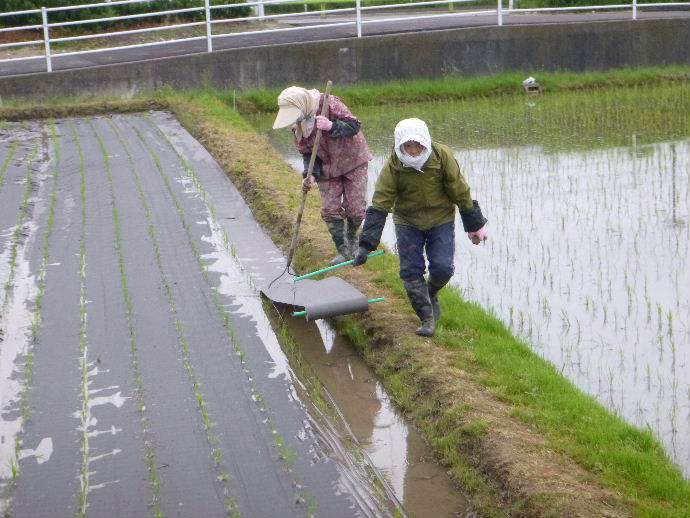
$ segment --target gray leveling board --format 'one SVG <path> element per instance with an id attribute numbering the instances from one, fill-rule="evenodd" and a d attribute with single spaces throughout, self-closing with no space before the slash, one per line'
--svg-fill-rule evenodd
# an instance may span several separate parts
<path id="1" fill-rule="evenodd" d="M 347 282 L 337 277 L 330 277 L 322 280 L 305 279 L 298 282 L 283 281 L 261 288 L 262 293 L 276 303 L 295 306 L 306 309 L 306 315 L 309 320 L 314 320 L 367 311 L 369 304 L 366 296 Z"/>

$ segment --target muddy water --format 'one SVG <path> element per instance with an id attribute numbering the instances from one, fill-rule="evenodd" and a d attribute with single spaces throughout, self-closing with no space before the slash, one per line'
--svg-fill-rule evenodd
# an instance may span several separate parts
<path id="1" fill-rule="evenodd" d="M 461 103 L 434 103 L 355 110 L 362 121 L 375 156 L 370 169 L 369 194 L 392 145 L 392 130 L 398 120 L 415 115 L 427 120 L 434 138 L 451 146 L 488 218 L 491 239 L 485 246 L 473 247 L 460 233 L 456 243 L 456 274 L 452 281 L 468 297 L 494 312 L 538 353 L 589 394 L 632 423 L 653 430 L 682 469 L 690 477 L 690 379 L 684 374 L 690 364 L 690 223 L 690 132 L 687 115 L 690 105 L 689 88 L 681 87 L 614 91 L 607 93 L 554 95 L 538 99 L 477 100 Z M 257 119 L 256 126 L 271 135 L 276 145 L 296 168 L 302 168 L 287 132 L 270 132 L 271 117 Z M 389 221 L 382 238 L 393 249 L 395 240 Z"/>
<path id="2" fill-rule="evenodd" d="M 452 517 L 469 515 L 467 501 L 453 485 L 446 473 L 434 460 L 428 447 L 416 430 L 397 412 L 382 386 L 348 341 L 337 335 L 325 321 L 309 322 L 302 319 L 291 319 L 289 325 L 300 346 L 300 353 L 308 362 L 337 404 L 347 423 L 373 463 L 386 477 L 410 517 L 430 516 L 431 508 L 435 517 Z"/>

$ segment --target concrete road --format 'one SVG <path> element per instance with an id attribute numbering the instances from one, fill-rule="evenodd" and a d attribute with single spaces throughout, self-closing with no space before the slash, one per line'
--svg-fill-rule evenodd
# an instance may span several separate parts
<path id="1" fill-rule="evenodd" d="M 281 20 L 283 26 L 280 32 L 241 33 L 214 38 L 214 50 L 270 45 L 355 37 L 354 15 L 332 15 L 323 17 L 316 15 L 312 17 L 301 17 Z M 429 18 L 429 11 L 403 11 L 392 13 L 368 13 L 364 19 L 363 36 L 447 29 L 465 27 L 495 26 L 498 20 L 495 13 L 470 16 L 460 13 Z M 164 44 L 110 51 L 97 51 L 75 56 L 53 56 L 53 70 L 64 70 L 116 63 L 132 62 L 180 55 L 206 52 L 206 41 L 204 40 Z M 528 13 L 504 14 L 503 20 L 504 25 L 591 23 L 626 20 L 631 19 L 631 12 L 627 10 L 620 12 L 607 12 L 532 14 Z M 0 76 L 19 75 L 46 71 L 45 59 L 0 62 Z M 640 11 L 638 19 L 683 18 L 690 17 L 690 10 L 660 11 Z M 389 21 L 384 19 L 408 16 L 405 20 Z"/>

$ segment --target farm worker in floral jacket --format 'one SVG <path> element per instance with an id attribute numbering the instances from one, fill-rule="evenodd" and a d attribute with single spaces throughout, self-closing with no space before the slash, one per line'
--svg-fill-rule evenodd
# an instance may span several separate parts
<path id="1" fill-rule="evenodd" d="M 320 115 L 324 97 L 317 89 L 308 90 L 301 87 L 293 86 L 282 91 L 278 98 L 279 111 L 272 128 L 291 127 L 298 150 L 303 156 L 304 167 L 303 176 L 303 188 L 307 190 L 317 183 L 322 199 L 322 218 L 327 225 L 338 254 L 330 263 L 335 264 L 351 259 L 358 248 L 357 233 L 365 215 L 368 162 L 373 158 L 370 152 L 359 121 L 338 97 L 331 95 L 325 117 Z M 312 174 L 307 179 L 307 170 L 310 161 L 317 129 L 322 133 Z"/>
<path id="2" fill-rule="evenodd" d="M 487 219 L 483 216 L 478 203 L 471 198 L 470 189 L 450 148 L 432 141 L 426 123 L 419 118 L 400 120 L 395 129 L 395 147 L 383 168 L 377 181 L 371 205 L 366 209 L 366 217 L 359 241 L 359 248 L 354 261 L 355 267 L 365 263 L 369 252 L 378 246 L 388 213 L 393 212 L 400 265 L 400 275 L 412 306 L 422 323 L 415 333 L 424 336 L 433 336 L 436 322 L 440 317 L 438 293 L 450 280 L 454 272 L 454 242 L 456 205 L 460 211 L 464 229 L 475 245 L 488 238 Z M 429 264 L 428 283 L 424 277 L 426 268 L 424 250 Z"/>

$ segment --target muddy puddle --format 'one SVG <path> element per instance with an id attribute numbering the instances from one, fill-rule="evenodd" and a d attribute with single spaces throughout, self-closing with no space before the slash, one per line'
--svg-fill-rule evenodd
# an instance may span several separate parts
<path id="1" fill-rule="evenodd" d="M 690 477 L 690 379 L 684 374 L 690 364 L 690 194 L 690 137 L 686 118 L 690 96 L 687 86 L 680 86 L 551 95 L 540 98 L 514 98 L 372 107 L 356 109 L 375 157 L 370 164 L 369 189 L 370 198 L 379 171 L 391 151 L 394 125 L 404 117 L 421 117 L 428 122 L 433 138 L 451 146 L 489 220 L 490 241 L 483 247 L 472 246 L 461 232 L 456 239 L 456 273 L 451 282 L 467 297 L 495 313 L 512 331 L 584 391 L 593 395 L 604 405 L 638 427 L 651 429 L 686 475 Z M 272 114 L 253 120 L 297 170 L 303 167 L 288 132 L 271 131 Z M 382 241 L 394 251 L 395 238 L 389 217 Z"/>
<path id="2" fill-rule="evenodd" d="M 461 517 L 472 516 L 465 498 L 454 486 L 443 468 L 436 463 L 428 447 L 416 429 L 412 426 L 397 412 L 382 386 L 349 342 L 336 334 L 326 321 L 311 322 L 301 319 L 289 318 L 288 325 L 299 344 L 300 353 L 308 362 L 335 401 L 347 424 L 373 464 L 382 472 L 409 516 Z"/>

